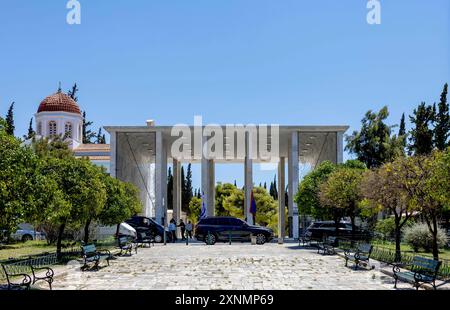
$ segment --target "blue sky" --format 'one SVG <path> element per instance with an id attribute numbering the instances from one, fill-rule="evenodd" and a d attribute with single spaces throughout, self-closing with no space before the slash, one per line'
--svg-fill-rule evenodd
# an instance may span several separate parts
<path id="1" fill-rule="evenodd" d="M 410 113 L 420 101 L 434 102 L 438 100 L 443 84 L 450 81 L 450 0 L 382 0 L 382 25 L 369 25 L 366 21 L 366 0 L 335 1 L 267 0 L 144 0 L 79 0 L 82 6 L 82 25 L 67 25 L 65 0 L 0 0 L 0 114 L 4 115 L 11 101 L 16 101 L 15 117 L 17 134 L 24 135 L 29 121 L 41 100 L 56 90 L 59 80 L 67 91 L 75 81 L 80 86 L 79 102 L 95 125 L 142 125 L 151 117 L 160 125 L 192 123 L 194 115 L 202 115 L 205 123 L 267 123 L 316 125 L 345 124 L 356 130 L 365 111 L 388 105 L 391 113 L 390 123 L 398 123 L 402 112 Z M 237 178 L 242 185 L 243 169 L 240 165 L 228 167 L 219 166 L 216 173 L 218 181 L 231 181 Z M 273 172 L 258 172 L 255 166 L 255 183 L 273 178 Z"/>

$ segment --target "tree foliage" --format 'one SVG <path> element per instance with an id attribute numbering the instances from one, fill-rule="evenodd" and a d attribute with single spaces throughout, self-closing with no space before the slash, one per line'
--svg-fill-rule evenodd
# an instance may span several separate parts
<path id="1" fill-rule="evenodd" d="M 395 135 L 391 136 L 393 126 L 389 126 L 385 122 L 389 114 L 388 109 L 385 105 L 377 114 L 369 110 L 362 120 L 362 126 L 360 131 L 354 131 L 352 135 L 346 138 L 347 143 L 346 150 L 347 150 L 356 155 L 358 160 L 366 164 L 367 168 L 373 168 L 381 166 L 384 163 L 392 160 L 403 153 L 402 144 L 403 140 Z"/>

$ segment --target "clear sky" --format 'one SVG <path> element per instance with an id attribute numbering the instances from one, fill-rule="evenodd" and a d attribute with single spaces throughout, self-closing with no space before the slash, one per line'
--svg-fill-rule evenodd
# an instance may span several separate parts
<path id="1" fill-rule="evenodd" d="M 351 130 L 359 128 L 360 120 L 366 111 L 388 105 L 391 113 L 390 123 L 398 123 L 403 112 L 409 114 L 420 101 L 438 101 L 444 82 L 450 82 L 450 5 L 448 0 L 381 0 L 382 25 L 369 25 L 366 21 L 366 0 L 279 0 L 79 0 L 82 6 L 82 25 L 67 25 L 66 20 L 66 0 L 0 0 L 0 114 L 4 116 L 11 101 L 16 101 L 15 118 L 18 136 L 24 134 L 40 100 L 56 91 L 59 80 L 66 92 L 75 81 L 80 86 L 79 102 L 95 125 L 144 125 L 146 119 L 155 119 L 157 124 L 193 123 L 193 115 L 202 115 L 205 123 L 269 123 L 311 125 L 351 125 Z M 242 186 L 243 167 L 217 167 L 217 181 L 237 181 Z M 269 181 L 275 172 L 261 172 L 255 168 L 255 183 Z M 199 170 L 196 166 L 193 179 L 198 186 Z"/>

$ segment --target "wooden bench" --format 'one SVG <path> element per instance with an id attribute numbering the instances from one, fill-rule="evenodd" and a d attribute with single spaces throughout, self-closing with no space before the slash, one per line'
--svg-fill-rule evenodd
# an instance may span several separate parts
<path id="1" fill-rule="evenodd" d="M 94 244 L 91 244 L 87 245 L 83 245 L 81 246 L 83 259 L 84 259 L 84 266 L 81 268 L 85 269 L 90 263 L 94 263 L 93 269 L 94 268 L 98 268 L 101 261 L 106 260 L 108 267 L 109 265 L 109 261 L 111 258 L 111 254 L 109 250 L 97 250 L 95 245 Z"/>
<path id="2" fill-rule="evenodd" d="M 140 246 L 147 246 L 147 244 L 150 248 L 152 245 L 154 246 L 155 239 L 153 235 L 148 236 L 146 233 L 142 232 L 140 233 L 139 234 L 140 238 L 137 238 L 134 242 L 136 247 Z"/>
<path id="3" fill-rule="evenodd" d="M 354 267 L 355 271 L 357 269 L 359 265 L 364 264 L 368 267 L 369 267 L 369 262 L 373 247 L 371 244 L 362 243 L 360 244 L 359 244 L 354 252 L 348 249 L 344 251 L 345 259 L 345 266 L 348 266 L 348 261 L 353 261 L 354 263 Z"/>
<path id="4" fill-rule="evenodd" d="M 336 253 L 335 251 L 335 247 L 337 239 L 338 238 L 334 237 L 330 236 L 332 237 L 327 237 L 323 239 L 323 241 L 318 243 L 317 245 L 318 251 L 317 253 L 320 253 L 322 250 L 322 254 L 325 255 L 332 255 Z"/>
<path id="5" fill-rule="evenodd" d="M 394 288 L 397 288 L 397 283 L 399 280 L 405 282 L 411 283 L 418 290 L 421 285 L 425 283 L 431 284 L 436 291 L 436 285 L 435 283 L 438 272 L 441 265 L 441 261 L 437 261 L 432 259 L 416 256 L 415 256 L 410 264 L 395 264 L 393 267 L 393 276 L 395 280 Z M 408 268 L 408 270 L 402 271 L 401 267 L 402 268 Z"/>
<path id="6" fill-rule="evenodd" d="M 118 246 L 120 250 L 119 256 L 120 255 L 124 254 L 123 253 L 127 254 L 127 252 L 130 256 L 132 255 L 133 245 L 133 244 L 129 238 L 130 237 L 119 237 L 118 240 Z M 135 246 L 135 251 L 137 255 L 137 246 Z"/>
<path id="7" fill-rule="evenodd" d="M 52 288 L 53 279 L 54 275 L 54 271 L 48 267 L 34 267 L 31 263 L 27 265 L 2 264 L 2 268 L 6 278 L 8 285 L 8 290 L 20 289 L 29 290 L 32 285 L 39 281 L 46 281 L 49 285 L 50 291 Z M 19 268 L 22 269 L 28 270 L 28 273 L 22 272 L 18 272 Z M 44 275 L 37 274 L 41 271 L 45 271 Z"/>

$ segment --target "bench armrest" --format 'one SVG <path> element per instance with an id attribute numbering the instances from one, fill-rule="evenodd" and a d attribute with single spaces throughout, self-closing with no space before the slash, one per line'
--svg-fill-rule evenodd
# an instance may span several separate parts
<path id="1" fill-rule="evenodd" d="M 393 265 L 393 270 L 394 274 L 398 273 L 401 271 L 402 267 L 403 269 L 409 266 L 411 266 L 411 264 L 405 263 L 395 263 L 391 264 Z"/>
<path id="2" fill-rule="evenodd" d="M 19 276 L 23 277 L 21 284 L 13 282 L 9 280 L 9 284 L 14 285 L 26 286 L 28 287 L 31 285 L 32 281 L 30 275 L 22 273 L 18 273 L 16 274 L 8 274 L 8 276 L 9 278 L 14 277 L 19 277 Z"/>
<path id="3" fill-rule="evenodd" d="M 32 266 L 33 271 L 34 270 L 38 270 L 38 271 L 42 270 L 46 270 L 46 274 L 45 274 L 47 278 L 53 278 L 54 274 L 54 272 L 52 268 L 48 267 L 36 267 Z"/>
<path id="4" fill-rule="evenodd" d="M 97 250 L 97 254 L 101 254 L 106 255 L 112 256 L 111 255 L 110 251 L 106 249 L 101 249 L 103 250 Z"/>

